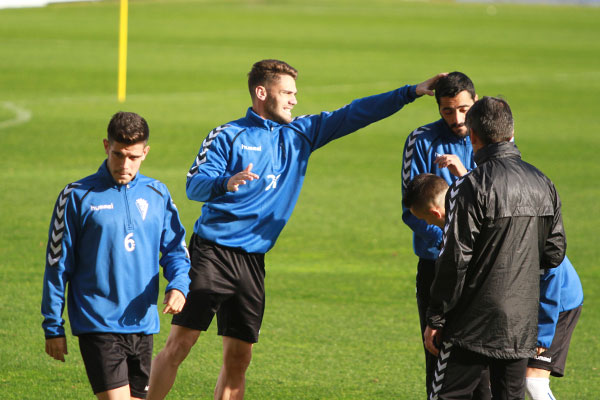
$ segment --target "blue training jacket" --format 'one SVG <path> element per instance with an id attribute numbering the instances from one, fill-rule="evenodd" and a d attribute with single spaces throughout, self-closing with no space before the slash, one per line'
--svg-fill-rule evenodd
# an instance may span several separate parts
<path id="1" fill-rule="evenodd" d="M 62 315 L 65 303 L 65 290 L 68 290 L 68 311 L 72 334 L 77 335 L 87 333 L 133 333 L 156 334 L 159 330 L 157 303 L 159 284 L 159 263 L 163 266 L 164 276 L 169 282 L 166 291 L 176 289 L 187 295 L 190 281 L 188 275 L 190 264 L 185 243 L 185 232 L 167 187 L 163 183 L 139 174 L 127 185 L 119 185 L 113 180 L 105 161 L 96 173 L 67 186 L 58 197 L 51 220 L 47 250 L 42 303 L 43 327 L 46 338 L 65 336 Z"/>
<path id="2" fill-rule="evenodd" d="M 538 321 L 538 334 L 537 347 L 550 348 L 555 334 L 556 326 L 558 321 L 559 313 L 571 310 L 576 308 L 583 304 L 583 289 L 578 275 L 568 258 L 565 256 L 563 262 L 556 268 L 549 269 L 542 275 L 540 283 L 540 303 Z"/>
<path id="3" fill-rule="evenodd" d="M 297 201 L 303 182 L 309 157 L 313 151 L 334 140 L 391 115 L 416 98 L 416 86 L 407 85 L 394 91 L 359 99 L 335 111 L 299 117 L 288 124 L 282 124 L 262 118 L 249 108 L 245 117 L 228 123 L 212 130 L 203 142 L 199 152 L 187 176 L 187 195 L 189 199 L 204 202 L 201 215 L 195 224 L 194 231 L 201 237 L 225 246 L 242 249 L 249 253 L 265 253 L 272 248 L 278 236 L 288 220 Z M 254 164 L 251 171 L 259 175 L 259 179 L 240 186 L 238 192 L 227 192 L 226 186 L 230 177 L 245 169 L 250 163 Z"/>
<path id="4" fill-rule="evenodd" d="M 441 177 L 450 185 L 459 178 L 450 173 L 448 168 L 440 168 L 433 162 L 439 155 L 454 154 L 458 156 L 465 168 L 469 171 L 477 167 L 473 158 L 473 152 L 469 136 L 461 139 L 453 133 L 444 120 L 440 120 L 418 128 L 409 135 L 405 143 L 403 154 L 402 177 L 402 194 L 409 183 L 416 175 L 424 173 L 431 173 Z M 439 247 L 442 241 L 442 229 L 434 225 L 429 225 L 423 220 L 416 218 L 408 209 L 403 206 L 402 220 L 413 232 L 413 246 L 415 254 L 419 257 L 431 260 L 437 259 L 440 249 Z"/>

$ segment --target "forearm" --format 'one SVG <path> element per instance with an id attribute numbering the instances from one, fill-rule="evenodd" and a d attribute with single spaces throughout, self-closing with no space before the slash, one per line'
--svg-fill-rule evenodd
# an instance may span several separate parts
<path id="1" fill-rule="evenodd" d="M 175 289 L 183 293 L 184 297 L 188 295 L 190 282 L 189 271 L 190 267 L 189 262 L 185 262 L 184 260 L 179 260 L 170 263 L 170 264 L 164 267 L 164 275 L 168 282 L 165 292 Z"/>
<path id="2" fill-rule="evenodd" d="M 407 85 L 399 89 L 389 92 L 362 98 L 354 100 L 349 104 L 333 112 L 324 112 L 320 114 L 309 118 L 310 124 L 310 128 L 314 133 L 313 151 L 331 141 L 347 135 L 382 119 L 388 117 L 398 111 L 405 105 L 416 100 L 415 87 Z"/>
<path id="3" fill-rule="evenodd" d="M 44 319 L 42 323 L 42 327 L 46 338 L 49 338 L 65 336 L 64 323 L 62 316 L 65 304 L 65 292 L 66 286 L 63 277 L 59 270 L 60 266 L 56 267 L 46 267 L 46 271 L 44 275 L 43 289 L 41 305 L 41 312 Z"/>
<path id="4" fill-rule="evenodd" d="M 202 202 L 209 201 L 227 192 L 227 182 L 229 178 L 225 176 L 211 177 L 201 174 L 197 174 L 191 177 L 188 177 L 186 184 L 186 194 L 189 199 Z"/>
<path id="5" fill-rule="evenodd" d="M 562 284 L 561 279 L 562 276 L 561 271 L 562 265 L 557 268 L 548 269 L 541 277 L 540 282 L 540 293 L 538 319 L 538 347 L 549 348 L 552 342 L 555 333 L 560 311 L 560 306 L 561 288 Z"/>
<path id="6" fill-rule="evenodd" d="M 555 188 L 553 186 L 555 197 L 554 201 L 555 207 L 550 232 L 547 238 L 541 262 L 541 268 L 554 268 L 560 265 L 564 258 L 566 253 L 566 238 L 562 219 L 561 208 L 561 202 Z"/>
<path id="7" fill-rule="evenodd" d="M 178 212 L 174 206 L 172 201 L 169 196 L 166 203 L 166 208 L 163 233 L 162 232 L 161 253 L 162 255 L 159 262 L 163 269 L 164 277 L 168 280 L 167 291 L 174 289 L 178 290 L 187 296 L 190 281 L 189 276 L 190 263 L 189 254 L 185 241 L 185 230 L 181 224 Z"/>

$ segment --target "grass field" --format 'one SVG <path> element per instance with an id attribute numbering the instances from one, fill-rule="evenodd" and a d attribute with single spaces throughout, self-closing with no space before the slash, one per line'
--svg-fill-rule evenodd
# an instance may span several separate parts
<path id="1" fill-rule="evenodd" d="M 0 11 L 0 399 L 92 398 L 75 337 L 68 336 L 70 353 L 64 365 L 46 356 L 39 309 L 48 226 L 54 201 L 64 185 L 96 171 L 104 156 L 101 140 L 111 115 L 121 109 L 141 113 L 151 124 L 151 150 L 141 172 L 168 184 L 189 233 L 201 207 L 185 198 L 185 175 L 204 137 L 213 127 L 243 115 L 249 104 L 245 75 L 253 62 L 263 58 L 282 58 L 300 70 L 297 115 L 335 109 L 355 98 L 422 81 L 440 71 L 464 70 L 475 82 L 479 95 L 502 95 L 511 103 L 516 121 L 516 139 L 525 159 L 542 169 L 555 183 L 562 197 L 569 256 L 581 276 L 587 300 L 571 346 L 566 377 L 551 382 L 558 399 L 597 399 L 600 387 L 599 354 L 600 308 L 599 184 L 600 7 L 494 5 L 384 0 L 225 1 L 135 0 L 130 1 L 128 96 L 125 105 L 116 101 L 118 1 L 108 1 Z M 424 370 L 414 292 L 416 258 L 412 251 L 410 230 L 401 222 L 401 154 L 405 138 L 412 129 L 439 118 L 433 98 L 423 98 L 391 117 L 315 152 L 296 211 L 267 260 L 267 308 L 262 331 L 248 375 L 247 399 L 424 399 Z M 210 399 L 220 363 L 221 342 L 212 326 L 182 366 L 170 399 Z M 169 329 L 169 318 L 162 318 L 162 332 L 155 338 L 155 352 L 162 348 Z"/>

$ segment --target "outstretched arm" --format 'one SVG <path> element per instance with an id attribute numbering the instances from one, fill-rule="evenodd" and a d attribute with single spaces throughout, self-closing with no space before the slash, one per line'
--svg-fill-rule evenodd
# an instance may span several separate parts
<path id="1" fill-rule="evenodd" d="M 393 114 L 422 95 L 433 95 L 433 88 L 438 79 L 445 74 L 438 74 L 433 77 L 417 85 L 406 85 L 395 90 L 388 92 L 356 99 L 340 109 L 330 112 L 323 112 L 317 115 L 311 115 L 295 119 L 290 125 L 296 128 L 306 135 L 311 143 L 311 151 L 315 150 L 334 140 L 356 131 Z"/>

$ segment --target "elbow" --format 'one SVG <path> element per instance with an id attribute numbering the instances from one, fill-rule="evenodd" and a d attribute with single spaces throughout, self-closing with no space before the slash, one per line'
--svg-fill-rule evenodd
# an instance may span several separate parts
<path id="1" fill-rule="evenodd" d="M 189 183 L 189 179 L 186 185 L 186 195 L 189 200 L 194 200 L 193 195 L 193 191 L 190 186 Z"/>
<path id="2" fill-rule="evenodd" d="M 199 189 L 198 185 L 193 183 L 192 179 L 188 179 L 186 183 L 186 195 L 189 200 L 200 201 L 206 201 L 207 199 L 202 196 L 202 191 L 200 190 Z"/>

